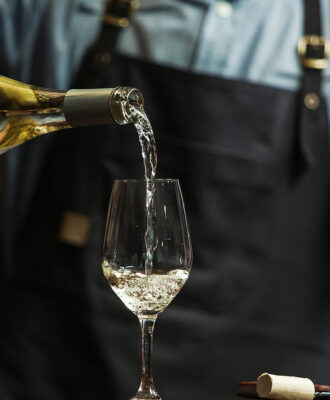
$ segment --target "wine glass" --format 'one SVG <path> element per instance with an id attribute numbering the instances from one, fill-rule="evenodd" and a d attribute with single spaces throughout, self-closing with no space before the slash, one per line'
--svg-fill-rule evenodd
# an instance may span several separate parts
<path id="1" fill-rule="evenodd" d="M 135 396 L 130 400 L 147 399 L 161 399 L 153 383 L 151 363 L 153 330 L 157 315 L 166 308 L 183 286 L 189 275 L 192 262 L 192 248 L 179 181 L 174 179 L 157 179 L 152 181 L 152 193 L 146 191 L 151 182 L 146 180 L 115 180 L 109 206 L 103 251 L 103 259 L 102 266 L 104 274 L 113 290 L 127 307 L 137 316 L 140 322 L 142 334 L 142 376 L 139 388 Z M 146 208 L 146 204 L 152 205 Z"/>

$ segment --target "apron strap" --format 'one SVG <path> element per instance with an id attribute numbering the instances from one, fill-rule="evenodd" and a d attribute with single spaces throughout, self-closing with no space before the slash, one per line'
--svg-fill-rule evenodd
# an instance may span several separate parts
<path id="1" fill-rule="evenodd" d="M 115 28 L 124 28 L 128 26 L 133 12 L 137 9 L 139 5 L 138 0 L 106 0 L 106 7 L 104 16 L 103 20 L 109 27 L 109 25 Z"/>
<path id="2" fill-rule="evenodd" d="M 101 26 L 100 32 L 95 42 L 90 46 L 85 55 L 74 83 L 73 87 L 95 88 L 104 86 L 101 77 L 108 77 L 109 69 L 109 64 L 119 35 L 122 30 L 129 25 L 132 14 L 139 6 L 138 0 L 105 0 L 105 7 L 103 17 L 103 22 Z M 106 84 L 106 78 L 104 80 Z"/>
<path id="3" fill-rule="evenodd" d="M 105 0 L 105 11 L 103 17 L 103 22 L 100 33 L 94 48 L 95 55 L 94 60 L 97 63 L 102 64 L 108 64 L 112 53 L 115 47 L 119 34 L 123 28 L 125 28 L 129 25 L 132 14 L 138 7 L 138 0 Z"/>
<path id="4" fill-rule="evenodd" d="M 300 148 L 306 163 L 312 165 L 323 157 L 328 148 L 329 142 L 327 132 L 322 129 L 318 129 L 319 114 L 323 111 L 321 105 L 321 71 L 327 67 L 328 48 L 329 46 L 326 39 L 321 36 L 320 0 L 305 0 L 305 25 L 304 29 L 305 35 L 298 41 L 298 52 L 303 70 L 300 104 L 299 138 Z"/>

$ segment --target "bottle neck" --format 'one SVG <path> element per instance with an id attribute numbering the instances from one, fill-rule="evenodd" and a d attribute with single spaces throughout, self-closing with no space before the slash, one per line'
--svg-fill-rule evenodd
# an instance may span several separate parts
<path id="1" fill-rule="evenodd" d="M 110 101 L 112 93 L 114 89 L 72 89 L 67 92 L 64 98 L 63 106 L 63 110 L 67 123 L 72 127 L 98 125 L 103 125 L 112 124 L 115 122 L 110 109 Z"/>
<path id="2" fill-rule="evenodd" d="M 134 123 L 135 114 L 132 111 L 134 107 L 143 108 L 143 97 L 140 91 L 134 88 L 126 87 L 117 87 L 119 88 L 95 89 L 73 89 L 68 91 L 65 96 L 63 104 L 63 109 L 65 117 L 69 125 L 73 127 L 79 126 L 102 125 L 117 123 L 121 125 L 124 124 Z"/>
<path id="3" fill-rule="evenodd" d="M 0 116 L 8 116 L 21 115 L 27 113 L 39 113 L 58 111 L 62 109 L 65 95 L 65 91 L 45 89 L 22 83 L 0 75 Z"/>
<path id="4" fill-rule="evenodd" d="M 67 122 L 63 113 L 63 104 L 65 95 L 65 91 L 59 91 L 39 88 L 16 81 L 0 75 L 0 154 L 31 139 L 51 132 L 70 127 Z"/>

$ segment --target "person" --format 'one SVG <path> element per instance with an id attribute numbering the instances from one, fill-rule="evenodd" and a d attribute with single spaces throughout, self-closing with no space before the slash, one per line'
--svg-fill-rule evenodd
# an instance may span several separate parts
<path id="1" fill-rule="evenodd" d="M 68 277 L 62 276 L 54 269 L 50 275 L 47 271 L 51 258 L 44 264 L 42 270 L 35 268 L 39 252 L 48 251 L 47 245 L 36 238 L 29 251 L 34 260 L 22 266 L 24 255 L 18 255 L 21 241 L 26 242 L 29 236 L 29 218 L 36 210 L 36 194 L 43 178 L 42 171 L 55 138 L 50 135 L 42 140 L 28 143 L 1 156 L 2 175 L 1 196 L 0 309 L 0 354 L 0 395 L 1 399 L 58 398 L 67 398 L 76 386 L 88 396 L 88 378 L 91 365 L 95 364 L 95 371 L 99 370 L 92 354 L 90 359 L 82 357 L 85 341 L 78 345 L 80 333 L 89 330 L 88 324 L 80 321 L 80 327 L 70 323 L 71 319 L 79 318 L 76 308 L 79 298 L 72 287 L 67 286 Z M 34 85 L 64 90 L 69 88 L 86 49 L 97 37 L 104 6 L 103 0 L 54 1 L 16 0 L 0 0 L 0 35 L 1 41 L 0 74 Z M 37 219 L 45 217 L 46 226 L 52 225 L 51 214 L 40 213 L 33 223 L 37 229 L 42 229 Z M 47 228 L 43 233 L 45 241 L 50 240 Z M 90 347 L 98 347 L 90 334 Z M 52 209 L 52 199 L 47 198 L 49 209 Z M 86 366 L 75 371 L 77 363 Z M 62 191 L 61 182 L 55 191 Z M 70 342 L 79 346 L 70 348 Z M 67 272 L 71 275 L 73 271 L 68 267 Z M 70 358 L 76 360 L 70 366 Z M 87 318 L 82 310 L 81 315 Z"/>
<path id="2" fill-rule="evenodd" d="M 68 89 L 74 73 L 79 66 L 85 50 L 95 39 L 98 34 L 99 24 L 103 10 L 103 0 L 59 1 L 55 3 L 48 1 L 38 2 L 31 0 L 26 1 L 18 0 L 11 1 L 4 0 L 0 1 L 0 16 L 1 20 L 0 35 L 2 42 L 1 46 L 0 69 L 0 74 L 25 82 L 40 86 L 59 89 Z M 2 250 L 3 263 L 2 274 L 10 275 L 12 252 L 11 246 L 13 233 L 11 231 L 16 224 L 17 209 L 22 207 L 14 193 L 18 191 L 17 185 L 20 179 L 15 177 L 19 170 L 16 166 L 19 158 L 18 154 L 24 150 L 17 149 L 3 157 L 3 162 L 6 166 L 7 176 L 4 177 L 6 188 L 2 201 L 4 202 L 2 217 L 3 227 L 2 243 L 5 243 Z M 80 30 L 85 31 L 84 35 L 78 35 Z M 26 203 L 27 199 L 23 198 L 21 202 Z M 38 158 L 37 154 L 33 154 Z"/>
<path id="3" fill-rule="evenodd" d="M 317 12 L 307 13 L 303 1 L 265 0 L 202 1 L 144 0 L 128 27 L 119 35 L 118 54 L 113 56 L 105 74 L 98 77 L 100 85 L 130 84 L 141 89 L 146 100 L 146 110 L 156 133 L 159 177 L 177 177 L 181 181 L 194 248 L 194 263 L 190 278 L 182 291 L 157 322 L 155 337 L 155 377 L 158 390 L 166 398 L 235 397 L 235 385 L 241 380 L 252 379 L 262 372 L 307 376 L 320 383 L 325 383 L 329 366 L 327 333 L 329 329 L 327 283 L 329 258 L 328 239 L 329 168 L 327 152 L 314 152 L 302 138 L 300 88 L 302 80 L 311 73 L 300 65 L 296 49 L 299 40 L 305 33 L 303 19 L 313 15 L 313 25 L 318 25 Z M 7 297 L 1 335 L 1 394 L 10 398 L 125 398 L 135 393 L 139 378 L 139 332 L 136 319 L 110 291 L 101 273 L 100 266 L 106 209 L 113 179 L 143 176 L 136 134 L 130 127 L 81 131 L 71 135 L 57 135 L 42 168 L 38 184 L 17 236 L 16 270 Z M 309 107 L 314 107 L 312 130 L 323 140 L 329 128 L 325 113 L 329 106 L 329 72 L 322 71 L 323 100 L 316 89 L 315 97 L 303 97 Z M 68 211 L 81 218 L 88 215 L 89 229 L 87 243 L 73 246 L 63 232 L 63 217 Z M 321 1 L 324 36 L 329 37 L 329 9 L 327 1 Z M 312 165 L 310 154 L 320 159 Z"/>

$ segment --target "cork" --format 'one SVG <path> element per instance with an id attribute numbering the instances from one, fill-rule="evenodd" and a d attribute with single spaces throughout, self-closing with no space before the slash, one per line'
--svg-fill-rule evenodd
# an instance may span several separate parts
<path id="1" fill-rule="evenodd" d="M 275 375 L 264 373 L 258 377 L 257 384 L 257 393 L 259 397 L 263 398 L 281 400 L 313 400 L 315 392 L 315 388 L 313 383 L 310 379 L 297 377 Z"/>

